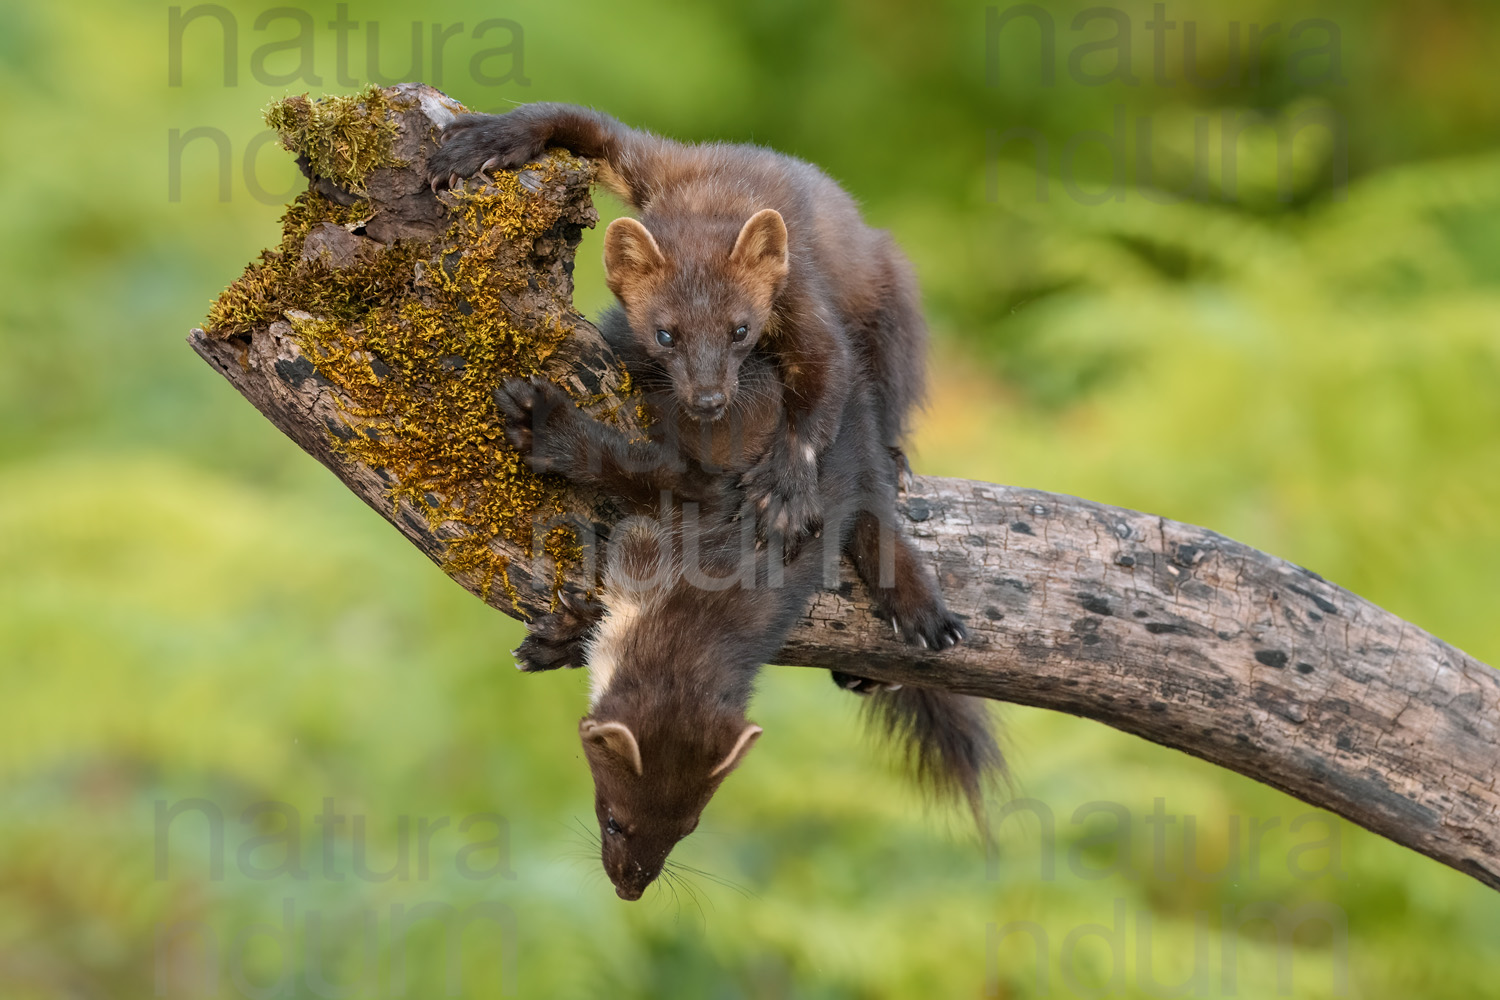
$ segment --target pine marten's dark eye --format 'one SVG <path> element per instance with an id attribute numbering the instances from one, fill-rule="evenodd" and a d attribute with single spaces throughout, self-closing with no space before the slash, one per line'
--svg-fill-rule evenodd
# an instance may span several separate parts
<path id="1" fill-rule="evenodd" d="M 611 835 L 618 835 L 622 832 L 621 829 L 612 816 L 608 818 L 606 825 L 606 832 Z"/>
<path id="2" fill-rule="evenodd" d="M 746 338 L 748 333 L 748 326 L 742 325 L 734 329 L 732 337 L 735 343 L 743 342 Z"/>
<path id="3" fill-rule="evenodd" d="M 656 339 L 661 346 L 669 348 L 673 346 L 674 340 L 671 334 L 667 330 L 659 329 L 656 333 Z"/>

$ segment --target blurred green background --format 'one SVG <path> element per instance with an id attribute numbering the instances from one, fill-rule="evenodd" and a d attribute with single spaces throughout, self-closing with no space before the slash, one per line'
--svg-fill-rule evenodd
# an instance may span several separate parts
<path id="1" fill-rule="evenodd" d="M 988 59 L 984 4 L 860 4 L 352 3 L 337 29 L 335 4 L 218 6 L 181 29 L 180 83 L 172 85 L 171 6 L 90 1 L 46 6 L 6 0 L 0 9 L 4 133 L 0 319 L 0 991 L 5 998 L 200 996 L 879 997 L 1164 995 L 1431 998 L 1493 996 L 1500 969 L 1500 897 L 1472 880 L 1320 813 L 1224 771 L 1082 720 L 1006 708 L 1019 793 L 1043 803 L 1029 819 L 1007 819 L 991 866 L 958 816 L 928 811 L 860 731 L 855 704 L 817 671 L 769 669 L 753 711 L 768 733 L 675 856 L 704 872 L 691 891 L 656 888 L 638 905 L 616 900 L 591 853 L 591 787 L 574 732 L 586 700 L 582 675 L 520 676 L 507 655 L 522 630 L 460 590 L 233 393 L 182 342 L 214 296 L 278 233 L 279 206 L 298 179 L 258 117 L 272 98 L 421 77 L 481 111 L 539 99 L 585 102 L 680 139 L 756 140 L 821 164 L 906 246 L 920 272 L 936 342 L 931 405 L 913 448 L 918 470 L 1042 487 L 1200 523 L 1312 568 L 1493 664 L 1500 661 L 1500 85 L 1500 9 L 1487 0 L 1171 1 L 1158 58 L 1152 4 L 1126 2 L 1075 27 L 1078 3 L 1001 24 Z M 578 301 L 586 313 L 605 305 L 596 231 L 580 251 Z M 223 814 L 221 850 L 203 813 L 186 810 L 158 837 L 157 806 L 197 799 Z M 455 948 L 434 918 L 397 938 L 427 903 L 473 918 Z M 1255 905 L 1320 915 L 1280 942 Z M 232 86 L 225 81 L 224 26 L 234 28 Z M 312 48 L 274 48 L 302 28 Z"/>

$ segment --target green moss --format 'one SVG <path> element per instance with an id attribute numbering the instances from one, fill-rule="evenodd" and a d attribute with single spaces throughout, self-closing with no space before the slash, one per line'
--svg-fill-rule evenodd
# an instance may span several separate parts
<path id="1" fill-rule="evenodd" d="M 305 94 L 284 99 L 269 106 L 264 113 L 266 124 L 280 133 L 283 147 L 297 155 L 307 157 L 314 175 L 327 178 L 349 191 L 363 194 L 369 174 L 378 167 L 401 165 L 391 150 L 398 131 L 393 111 L 411 107 L 414 102 L 394 99 L 377 87 L 371 86 L 359 94 L 333 97 L 313 101 Z"/>
<path id="2" fill-rule="evenodd" d="M 223 338 L 249 335 L 251 331 L 281 318 L 287 309 L 335 311 L 344 316 L 356 311 L 348 285 L 370 279 L 366 268 L 352 274 L 341 274 L 326 268 L 308 268 L 296 274 L 304 240 L 314 227 L 323 223 L 352 226 L 364 221 L 370 213 L 367 201 L 345 207 L 307 191 L 297 196 L 282 218 L 282 239 L 276 248 L 262 251 L 258 260 L 247 267 L 243 275 L 212 303 L 204 328 Z"/>
<path id="3" fill-rule="evenodd" d="M 499 173 L 480 191 L 455 190 L 449 231 L 431 242 L 401 241 L 387 248 L 371 241 L 370 253 L 351 267 L 333 268 L 325 258 L 302 259 L 303 240 L 322 222 L 352 228 L 369 215 L 367 202 L 343 208 L 310 191 L 299 196 L 285 214 L 280 246 L 264 252 L 211 307 L 206 326 L 215 337 L 243 336 L 284 318 L 291 324 L 291 337 L 320 376 L 337 389 L 347 431 L 329 438 L 342 455 L 388 473 L 391 504 L 406 500 L 449 535 L 444 568 L 489 593 L 496 584 L 513 602 L 517 597 L 492 542 L 502 537 L 531 550 L 537 543 L 553 559 L 558 580 L 580 557 L 579 543 L 569 527 L 548 528 L 538 540 L 535 528 L 564 513 L 562 480 L 532 473 L 506 441 L 492 394 L 503 377 L 535 375 L 571 332 L 567 325 L 521 330 L 514 326 L 498 294 L 514 280 L 509 270 L 524 254 L 526 242 L 553 227 L 561 208 L 521 187 L 514 173 Z M 555 152 L 544 169 L 577 161 Z"/>

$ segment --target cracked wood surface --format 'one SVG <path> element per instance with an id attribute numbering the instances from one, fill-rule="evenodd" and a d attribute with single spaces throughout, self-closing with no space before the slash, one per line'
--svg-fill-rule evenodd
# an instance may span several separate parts
<path id="1" fill-rule="evenodd" d="M 930 686 L 1087 717 L 1263 781 L 1500 889 L 1500 674 L 1457 649 L 1304 569 L 1198 527 L 1071 497 L 963 480 L 918 477 L 901 501 L 907 529 L 933 561 L 950 606 L 966 619 L 971 639 L 953 651 L 924 655 L 901 643 L 870 612 L 867 596 L 846 565 L 840 587 L 818 595 L 778 660 L 788 665 L 833 667 L 873 678 Z M 189 342 L 237 391 L 439 565 L 455 526 L 428 524 L 418 510 L 388 500 L 389 474 L 343 458 L 332 444 L 341 404 L 329 384 L 309 375 L 285 324 L 272 324 L 246 339 L 216 340 L 194 330 Z M 550 305 L 527 302 L 525 319 L 548 313 L 573 323 L 583 365 L 598 375 L 611 369 L 596 331 L 572 311 L 570 269 L 575 243 L 520 255 L 516 282 L 553 296 Z M 550 603 L 549 572 L 522 547 L 496 541 L 512 564 L 513 604 L 502 588 L 457 575 L 457 581 L 500 611 L 524 619 Z M 589 215 L 586 175 L 574 173 L 558 178 L 556 195 Z M 597 497 L 578 497 L 579 517 L 606 520 L 610 508 Z M 425 198 L 407 183 L 402 198 Z"/>
<path id="2" fill-rule="evenodd" d="M 1071 497 L 970 481 L 921 477 L 901 504 L 910 529 L 937 567 L 946 598 L 970 628 L 970 640 L 951 652 L 915 656 L 871 616 L 851 573 L 837 592 L 820 595 L 782 656 L 787 662 L 921 684 L 1083 716 L 1200 757 L 1290 793 L 1500 888 L 1500 675 L 1485 664 L 1313 573 L 1200 527 Z"/>

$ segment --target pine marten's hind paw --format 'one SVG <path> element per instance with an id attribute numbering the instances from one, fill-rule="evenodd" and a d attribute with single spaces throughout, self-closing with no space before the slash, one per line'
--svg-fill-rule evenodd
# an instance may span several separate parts
<path id="1" fill-rule="evenodd" d="M 917 603 L 891 601 L 885 606 L 876 608 L 877 616 L 890 623 L 896 638 L 926 650 L 942 651 L 957 645 L 967 637 L 967 631 L 960 618 L 948 610 L 940 600 Z"/>
<path id="2" fill-rule="evenodd" d="M 495 169 L 509 170 L 518 168 L 541 154 L 544 148 L 538 143 L 535 130 L 521 116 L 482 114 L 464 114 L 458 116 L 442 130 L 439 147 L 429 156 L 427 168 L 429 183 L 434 192 L 445 186 L 457 187 L 462 179 Z"/>
<path id="3" fill-rule="evenodd" d="M 574 668 L 586 665 L 586 639 L 604 613 L 604 606 L 588 597 L 582 589 L 570 583 L 558 592 L 558 611 L 536 617 L 530 624 L 528 636 L 514 652 L 517 668 L 525 672 L 535 672 L 567 667 Z"/>
<path id="4" fill-rule="evenodd" d="M 899 683 L 877 681 L 838 671 L 829 670 L 830 675 L 836 685 L 842 689 L 861 695 L 869 695 L 881 692 L 887 692 L 899 690 L 903 686 Z"/>

